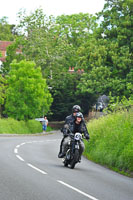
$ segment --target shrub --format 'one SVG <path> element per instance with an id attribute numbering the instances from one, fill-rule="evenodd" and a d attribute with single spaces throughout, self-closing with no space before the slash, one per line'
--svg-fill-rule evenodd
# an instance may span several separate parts
<path id="1" fill-rule="evenodd" d="M 5 118 L 7 119 L 0 119 L 0 133 L 5 134 L 3 133 L 14 134 L 25 134 L 38 133 L 42 132 L 42 124 L 41 126 L 40 122 L 34 120 L 30 120 L 26 122 L 22 121 L 18 121 L 14 119 L 10 118 Z"/>
<path id="2" fill-rule="evenodd" d="M 133 170 L 133 152 L 132 148 L 133 140 L 133 123 L 132 121 L 133 111 L 131 108 L 129 112 L 125 111 L 114 113 L 94 120 L 89 123 L 88 124 L 88 129 L 90 134 L 90 138 L 91 138 L 89 143 L 85 142 L 86 148 L 84 154 L 90 159 L 94 161 L 107 166 L 111 168 L 115 168 L 120 171 L 129 172 L 127 173 L 131 174 Z"/>

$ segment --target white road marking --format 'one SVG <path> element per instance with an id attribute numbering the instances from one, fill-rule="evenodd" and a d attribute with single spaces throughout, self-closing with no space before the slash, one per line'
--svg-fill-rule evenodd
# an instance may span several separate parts
<path id="1" fill-rule="evenodd" d="M 17 154 L 16 157 L 20 160 L 24 162 L 26 161 L 22 158 L 22 157 L 18 155 L 18 147 L 19 148 L 24 145 L 27 144 L 31 144 L 39 142 L 45 142 L 45 143 L 49 142 L 53 141 L 51 142 L 58 141 L 54 139 L 52 140 L 47 140 L 43 141 L 45 140 L 41 141 L 32 141 L 24 142 L 16 146 L 14 150 L 14 153 Z M 41 170 L 38 168 L 34 166 L 29 163 L 27 163 L 28 166 L 34 169 L 43 174 L 48 174 L 46 172 Z"/>
<path id="2" fill-rule="evenodd" d="M 66 186 L 71 189 L 72 189 L 81 194 L 91 199 L 92 200 L 98 200 L 98 199 L 86 193 L 85 193 L 78 189 L 62 181 L 58 180 L 56 181 Z"/>
<path id="3" fill-rule="evenodd" d="M 19 159 L 19 160 L 24 161 L 24 159 L 18 155 L 15 156 Z"/>
<path id="4" fill-rule="evenodd" d="M 18 154 L 16 153 L 18 153 L 18 149 L 16 148 L 14 149 L 14 153 Z"/>
<path id="5" fill-rule="evenodd" d="M 21 146 L 27 144 L 25 142 L 20 144 Z"/>
<path id="6" fill-rule="evenodd" d="M 28 144 L 34 143 L 32 142 L 25 142 Z"/>
<path id="7" fill-rule="evenodd" d="M 47 173 L 32 165 L 28 163 L 27 164 L 28 166 L 36 170 L 41 173 L 46 175 Z"/>
<path id="8" fill-rule="evenodd" d="M 83 192 L 80 190 L 62 181 L 58 180 L 56 181 L 59 182 L 59 183 L 64 185 L 69 188 L 87 197 L 92 200 L 98 200 L 98 199 L 84 192 Z M 38 142 L 44 142 L 44 141 L 31 141 L 33 142 L 29 142 L 21 143 L 19 146 L 18 144 L 14 150 L 14 153 L 18 155 L 15 156 L 20 160 L 25 162 L 25 160 L 17 154 L 18 152 L 18 148 L 23 145 L 26 144 L 28 144 Z M 41 173 L 44 175 L 48 174 L 44 171 L 36 167 L 29 163 L 27 163 L 28 166 Z M 51 140 L 50 140 L 46 140 L 45 142 L 51 142 Z M 52 141 L 56 141 L 54 140 L 52 140 Z"/>

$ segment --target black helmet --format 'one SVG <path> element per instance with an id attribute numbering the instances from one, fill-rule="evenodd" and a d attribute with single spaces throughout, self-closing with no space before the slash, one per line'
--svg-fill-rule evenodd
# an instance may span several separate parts
<path id="1" fill-rule="evenodd" d="M 77 118 L 78 117 L 83 119 L 83 114 L 81 112 L 77 112 L 75 117 Z"/>
<path id="2" fill-rule="evenodd" d="M 73 114 L 75 112 L 80 112 L 81 110 L 80 106 L 78 105 L 74 105 L 72 109 Z"/>

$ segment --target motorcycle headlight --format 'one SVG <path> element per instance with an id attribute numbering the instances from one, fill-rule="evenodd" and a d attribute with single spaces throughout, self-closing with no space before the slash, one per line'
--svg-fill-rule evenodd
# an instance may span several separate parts
<path id="1" fill-rule="evenodd" d="M 82 138 L 82 134 L 80 133 L 75 133 L 74 139 L 77 140 L 81 140 Z"/>

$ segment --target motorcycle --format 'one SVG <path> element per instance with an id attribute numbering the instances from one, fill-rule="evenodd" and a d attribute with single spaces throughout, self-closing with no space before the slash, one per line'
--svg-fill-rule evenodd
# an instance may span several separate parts
<path id="1" fill-rule="evenodd" d="M 79 152 L 80 146 L 80 142 L 82 139 L 82 134 L 78 132 L 74 134 L 70 133 L 70 141 L 68 143 L 67 150 L 65 155 L 63 159 L 63 163 L 66 168 L 69 164 L 70 166 L 70 168 L 73 169 L 74 169 L 74 168 L 76 164 L 76 163 L 80 162 L 80 156 Z"/>

